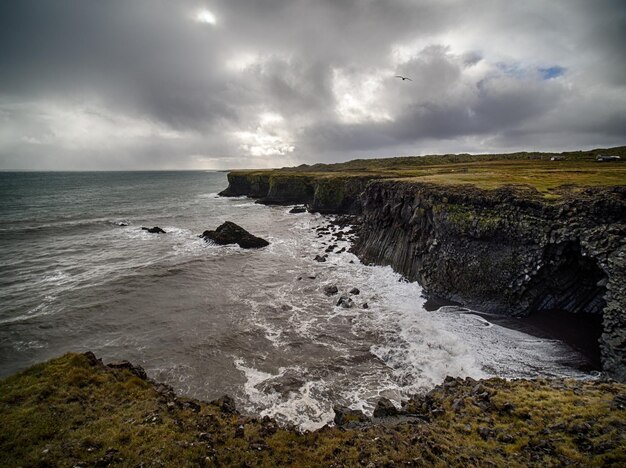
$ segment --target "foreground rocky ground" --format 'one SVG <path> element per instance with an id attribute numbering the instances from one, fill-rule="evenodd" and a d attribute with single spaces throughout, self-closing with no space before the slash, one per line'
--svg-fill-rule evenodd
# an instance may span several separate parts
<path id="1" fill-rule="evenodd" d="M 36 366 L 0 382 L 0 466 L 368 466 L 416 465 L 421 466 L 548 466 L 572 464 L 583 466 L 624 466 L 626 462 L 626 385 L 613 382 L 557 380 L 507 381 L 500 379 L 478 381 L 449 378 L 427 395 L 413 398 L 398 412 L 384 400 L 379 403 L 373 420 L 345 409 L 337 409 L 337 426 L 302 434 L 292 429 L 279 427 L 269 418 L 259 419 L 239 414 L 228 397 L 209 403 L 178 397 L 168 387 L 149 380 L 141 368 L 122 361 L 104 366 L 92 353 L 70 354 Z"/>

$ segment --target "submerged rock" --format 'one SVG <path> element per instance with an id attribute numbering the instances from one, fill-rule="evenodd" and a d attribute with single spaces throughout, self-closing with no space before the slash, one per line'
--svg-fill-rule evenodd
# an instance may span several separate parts
<path id="1" fill-rule="evenodd" d="M 157 226 L 151 228 L 143 227 L 141 229 L 146 231 L 150 233 L 154 233 L 158 234 L 165 233 L 167 232 Z"/>
<path id="2" fill-rule="evenodd" d="M 326 256 L 316 255 L 314 259 L 315 261 L 320 262 L 326 262 Z"/>
<path id="3" fill-rule="evenodd" d="M 343 293 L 339 299 L 335 305 L 344 308 L 351 308 L 355 305 L 353 301 L 348 295 L 344 294 Z"/>
<path id="4" fill-rule="evenodd" d="M 246 249 L 253 248 L 260 248 L 269 245 L 269 242 L 264 239 L 253 235 L 241 227 L 227 220 L 214 231 L 208 230 L 204 231 L 200 237 L 206 240 L 210 240 L 219 245 L 237 244 L 242 248 Z"/>
<path id="5" fill-rule="evenodd" d="M 294 214 L 303 213 L 307 211 L 305 206 L 295 206 L 288 212 Z"/>
<path id="6" fill-rule="evenodd" d="M 333 285 L 328 285 L 323 288 L 324 292 L 325 295 L 330 296 L 331 296 L 338 293 L 338 289 L 337 286 Z"/>
<path id="7" fill-rule="evenodd" d="M 358 295 L 360 294 L 360 290 L 359 289 L 355 287 L 356 288 L 353 288 L 348 292 L 353 295 Z"/>

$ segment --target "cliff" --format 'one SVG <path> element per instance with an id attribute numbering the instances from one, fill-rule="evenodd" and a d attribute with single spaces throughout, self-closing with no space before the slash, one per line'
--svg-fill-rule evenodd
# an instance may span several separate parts
<path id="1" fill-rule="evenodd" d="M 359 214 L 361 209 L 360 196 L 370 178 L 365 176 L 337 176 L 329 177 L 324 174 L 303 174 L 285 173 L 270 171 L 232 171 L 228 175 L 229 186 L 219 194 L 225 196 L 240 196 L 245 195 L 253 198 L 257 198 L 259 203 L 284 205 L 291 204 L 307 204 L 310 211 L 326 213 Z"/>
<path id="2" fill-rule="evenodd" d="M 228 396 L 210 403 L 177 396 L 168 386 L 149 380 L 142 369 L 124 361 L 105 365 L 91 353 L 66 355 L 0 381 L 0 465 L 8 467 L 35 466 L 392 466 L 396 464 L 424 466 L 549 466 L 576 464 L 582 466 L 623 466 L 626 461 L 626 385 L 614 383 L 560 380 L 508 381 L 497 379 L 478 381 L 449 378 L 426 395 L 408 400 L 399 411 L 380 402 L 374 420 L 347 409 L 336 409 L 336 426 L 309 433 L 300 433 L 291 428 L 280 427 L 271 418 L 260 419 L 240 414 Z"/>
<path id="3" fill-rule="evenodd" d="M 557 202 L 546 202 L 533 191 L 508 188 L 486 191 L 469 186 L 445 187 L 413 182 L 379 181 L 369 185 L 363 194 L 363 224 L 360 238 L 354 249 L 363 261 L 391 266 L 411 280 L 418 280 L 428 293 L 464 304 L 482 311 L 512 314 L 527 314 L 558 310 L 581 314 L 602 314 L 603 331 L 600 340 L 603 368 L 618 379 L 626 380 L 626 215 L 626 187 L 586 189 L 566 196 Z"/>
<path id="4" fill-rule="evenodd" d="M 239 171 L 229 174 L 229 187 L 222 194 L 254 196 L 264 203 L 307 203 L 311 212 L 362 214 L 361 236 L 352 249 L 364 262 L 391 266 L 409 279 L 419 281 L 427 294 L 456 301 L 481 311 L 525 315 L 554 310 L 602 316 L 602 333 L 599 338 L 603 370 L 626 382 L 626 163 L 596 163 L 595 153 L 626 154 L 626 147 L 581 152 L 562 153 L 563 160 L 552 161 L 553 154 L 529 153 L 477 156 L 459 155 L 355 161 L 333 165 L 318 165 L 267 171 Z"/>

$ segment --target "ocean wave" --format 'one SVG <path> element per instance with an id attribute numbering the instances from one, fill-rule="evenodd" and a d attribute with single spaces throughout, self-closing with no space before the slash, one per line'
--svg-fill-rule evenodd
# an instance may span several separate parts
<path id="1" fill-rule="evenodd" d="M 294 424 L 302 430 L 317 430 L 333 419 L 334 413 L 331 402 L 324 396 L 328 393 L 328 384 L 322 379 L 302 381 L 296 379 L 297 384 L 289 387 L 281 392 L 275 390 L 275 385 L 278 380 L 284 377 L 292 370 L 296 376 L 302 375 L 302 369 L 296 366 L 290 368 L 284 367 L 279 368 L 276 374 L 261 371 L 253 367 L 244 365 L 244 359 L 235 359 L 234 363 L 237 370 L 243 373 L 246 379 L 244 387 L 248 402 L 246 410 L 256 412 L 261 416 L 271 416 L 280 422 Z"/>
<path id="2" fill-rule="evenodd" d="M 353 253 L 336 251 L 350 246 L 350 242 L 319 235 L 315 228 L 329 225 L 330 217 L 310 213 L 294 216 L 281 207 L 258 206 L 248 198 L 217 198 L 219 184 L 199 184 L 173 199 L 167 189 L 150 192 L 150 213 L 138 204 L 137 214 L 78 206 L 90 218 L 77 221 L 94 230 L 88 233 L 72 227 L 61 236 L 16 234 L 14 251 L 7 255 L 0 284 L 6 303 L 0 323 L 40 318 L 35 327 L 30 324 L 0 327 L 0 339 L 37 355 L 38 346 L 47 346 L 45 357 L 72 347 L 90 347 L 103 354 L 138 360 L 181 392 L 211 399 L 229 391 L 241 398 L 241 405 L 249 411 L 295 424 L 304 430 L 318 428 L 333 420 L 332 404 L 341 404 L 371 413 L 381 395 L 397 403 L 410 394 L 427 391 L 447 376 L 473 376 L 579 375 L 559 361 L 568 354 L 561 343 L 505 329 L 474 311 L 451 306 L 432 313 L 425 310 L 421 286 L 405 281 L 389 267 L 363 265 Z M 205 228 L 214 228 L 230 218 L 256 235 L 270 239 L 269 247 L 247 251 L 235 245 L 218 246 L 197 237 Z M 357 286 L 361 293 L 352 296 L 354 308 L 336 307 L 338 297 Z M 333 243 L 338 246 L 322 264 L 313 260 Z M 154 235 L 140 229 L 159 224 L 168 234 Z M 324 285 L 337 285 L 339 293 L 331 297 L 324 295 Z M 11 360 L 26 359 L 17 350 Z M 115 226 L 115 222 L 128 221 L 130 226 Z"/>

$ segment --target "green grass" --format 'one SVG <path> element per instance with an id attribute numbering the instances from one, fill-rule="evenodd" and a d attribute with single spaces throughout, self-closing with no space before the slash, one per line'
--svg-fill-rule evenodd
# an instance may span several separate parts
<path id="1" fill-rule="evenodd" d="M 360 160 L 349 161 L 345 163 L 304 165 L 293 168 L 285 168 L 273 170 L 231 171 L 236 174 L 250 174 L 272 176 L 304 177 L 310 179 L 330 179 L 340 177 L 362 177 L 370 179 L 396 179 L 406 181 L 430 183 L 440 185 L 471 185 L 483 189 L 491 190 L 507 186 L 535 191 L 547 200 L 558 198 L 565 194 L 575 193 L 578 189 L 588 187 L 604 187 L 626 185 L 626 146 L 608 149 L 562 153 L 557 154 L 566 158 L 562 161 L 549 161 L 555 153 L 522 153 L 487 155 L 450 155 Z M 599 163 L 594 160 L 597 154 L 621 155 L 623 161 Z"/>
<path id="2" fill-rule="evenodd" d="M 224 412 L 217 404 L 192 401 L 157 389 L 153 383 L 139 378 L 125 370 L 113 370 L 101 365 L 92 365 L 84 355 L 69 354 L 0 381 L 0 466 L 73 466 L 77 465 L 166 466 L 335 466 L 410 464 L 434 466 L 553 466 L 573 463 L 582 466 L 623 466 L 626 461 L 626 385 L 614 383 L 581 382 L 562 380 L 508 381 L 492 379 L 478 383 L 470 380 L 449 380 L 425 397 L 414 398 L 405 406 L 408 411 L 428 419 L 392 419 L 351 429 L 327 427 L 315 432 L 303 434 L 277 426 L 273 421 Z M 243 434 L 236 430 L 243 425 Z"/>

